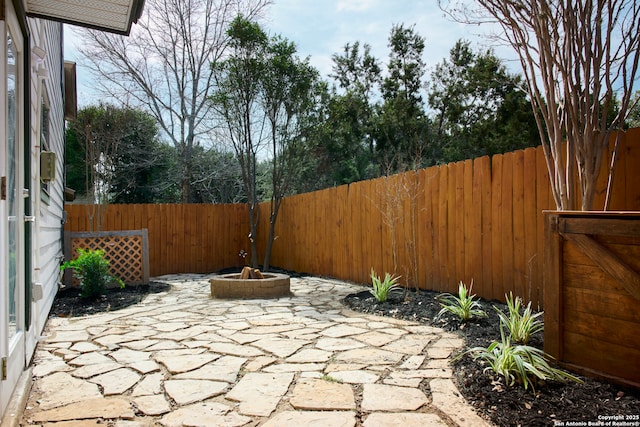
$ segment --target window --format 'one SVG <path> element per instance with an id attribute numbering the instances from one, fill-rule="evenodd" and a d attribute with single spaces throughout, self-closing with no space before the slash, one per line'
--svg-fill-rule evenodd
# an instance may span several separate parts
<path id="1" fill-rule="evenodd" d="M 50 125 L 48 101 L 46 95 L 46 89 L 43 84 L 42 91 L 43 89 L 43 94 L 41 98 L 40 113 L 40 153 L 44 151 L 49 151 L 49 147 Z M 48 205 L 50 201 L 50 183 L 40 180 L 41 198 L 42 202 Z"/>

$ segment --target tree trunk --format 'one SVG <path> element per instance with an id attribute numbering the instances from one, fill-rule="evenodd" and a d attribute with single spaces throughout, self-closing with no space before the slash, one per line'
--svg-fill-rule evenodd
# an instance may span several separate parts
<path id="1" fill-rule="evenodd" d="M 270 265 L 270 258 L 272 250 L 274 239 L 274 235 L 275 221 L 272 219 L 270 222 L 270 226 L 264 260 L 262 268 L 264 272 L 269 271 Z"/>
<path id="2" fill-rule="evenodd" d="M 257 218 L 256 205 L 250 201 L 248 204 L 249 210 L 250 232 L 249 236 L 251 251 L 251 268 L 258 268 L 258 261 L 257 238 Z"/>
<path id="3" fill-rule="evenodd" d="M 275 238 L 275 226 L 281 202 L 281 198 L 274 201 L 272 211 L 270 217 L 270 221 L 269 232 L 268 237 L 263 266 L 263 271 L 268 271 L 270 267 L 270 259 L 273 245 Z"/>

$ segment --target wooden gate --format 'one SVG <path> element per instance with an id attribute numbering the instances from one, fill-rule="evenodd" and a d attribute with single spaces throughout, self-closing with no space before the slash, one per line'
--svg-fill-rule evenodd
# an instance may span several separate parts
<path id="1" fill-rule="evenodd" d="M 545 212 L 545 273 L 544 277 L 545 335 L 545 351 L 557 359 L 561 364 L 574 371 L 640 387 L 640 266 L 640 212 L 603 213 L 599 212 Z"/>

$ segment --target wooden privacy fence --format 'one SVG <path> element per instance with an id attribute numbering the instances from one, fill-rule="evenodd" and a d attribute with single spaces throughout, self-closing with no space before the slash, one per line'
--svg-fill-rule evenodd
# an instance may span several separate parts
<path id="1" fill-rule="evenodd" d="M 545 350 L 561 363 L 575 371 L 599 376 L 640 387 L 640 337 L 637 332 L 640 327 L 640 312 L 637 308 L 640 303 L 640 213 L 622 213 L 547 212 L 546 217 L 546 240 L 549 246 L 545 254 Z"/>
<path id="2" fill-rule="evenodd" d="M 372 268 L 379 274 L 394 272 L 412 287 L 455 292 L 459 281 L 474 282 L 474 293 L 488 299 L 503 299 L 505 293 L 512 291 L 541 307 L 544 301 L 542 293 L 544 233 L 543 210 L 555 209 L 542 148 L 537 148 L 465 161 L 289 197 L 283 201 L 276 228 L 277 239 L 274 244 L 271 265 L 287 269 L 366 283 Z M 106 209 L 104 230 L 149 229 L 149 238 L 151 275 L 186 272 L 206 272 L 243 265 L 240 250 L 249 251 L 249 229 L 245 205 L 112 205 Z M 622 137 L 611 205 L 612 210 L 640 210 L 640 184 L 638 176 L 640 161 L 640 129 L 632 129 Z M 68 219 L 66 231 L 84 231 L 88 225 L 85 206 L 67 205 Z M 268 203 L 260 206 L 259 256 L 263 257 L 268 229 Z M 604 175 L 599 183 L 596 206 L 602 206 L 607 181 Z"/>
<path id="3" fill-rule="evenodd" d="M 326 275 L 361 282 L 369 282 L 368 276 L 372 267 L 381 275 L 386 271 L 400 274 L 412 286 L 456 293 L 458 281 L 474 282 L 474 292 L 485 298 L 504 300 L 505 293 L 512 292 L 543 307 L 543 279 L 544 221 L 541 211 L 555 208 L 542 147 L 516 152 L 464 161 L 408 173 L 290 197 L 283 202 L 277 229 L 278 240 L 274 246 L 272 264 L 288 269 Z M 613 210 L 640 210 L 640 129 L 632 129 L 622 137 L 611 205 Z M 597 206 L 603 206 L 607 179 L 604 173 L 598 184 Z M 611 158 L 604 158 L 602 163 L 607 166 Z M 260 226 L 266 230 L 266 220 Z M 264 211 L 261 218 L 269 218 Z"/>
<path id="4" fill-rule="evenodd" d="M 207 205 L 137 204 L 135 205 L 109 205 L 104 214 L 103 231 L 148 229 L 149 267 L 151 277 L 165 274 L 190 272 L 199 273 L 215 271 L 228 267 L 241 266 L 244 260 L 238 255 L 242 249 L 249 250 L 246 230 L 246 207 L 242 205 Z M 65 232 L 89 230 L 88 212 L 91 206 L 84 205 L 66 205 L 67 217 Z"/>

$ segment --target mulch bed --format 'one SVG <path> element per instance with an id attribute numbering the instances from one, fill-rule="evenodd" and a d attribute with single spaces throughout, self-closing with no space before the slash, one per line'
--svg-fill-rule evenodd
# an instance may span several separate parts
<path id="1" fill-rule="evenodd" d="M 86 299 L 81 297 L 79 288 L 73 287 L 68 287 L 64 288 L 58 292 L 55 298 L 50 312 L 50 316 L 55 317 L 78 317 L 100 313 L 119 310 L 138 303 L 148 294 L 153 293 L 166 292 L 170 287 L 170 285 L 158 282 L 152 282 L 147 285 L 131 286 L 127 286 L 124 288 L 118 288 L 108 289 L 106 294 L 96 299 Z"/>
<path id="2" fill-rule="evenodd" d="M 640 391 L 579 376 L 585 383 L 566 382 L 549 382 L 536 385 L 535 391 L 516 385 L 509 387 L 500 379 L 483 372 L 484 366 L 466 354 L 454 361 L 454 370 L 459 389 L 470 404 L 493 423 L 500 426 L 590 425 L 596 425 L 602 417 L 621 416 L 621 420 L 633 420 L 629 425 L 638 425 L 636 416 L 640 415 Z M 471 320 L 465 323 L 448 314 L 443 315 L 441 319 L 434 321 L 441 307 L 436 298 L 440 293 L 428 291 L 397 293 L 387 302 L 379 304 L 367 290 L 359 293 L 348 295 L 343 301 L 345 305 L 354 310 L 367 313 L 415 321 L 435 326 L 457 333 L 465 339 L 467 349 L 478 346 L 487 347 L 493 340 L 500 340 L 499 318 L 494 306 L 508 314 L 507 305 L 497 302 L 479 301 L 488 317 Z M 532 338 L 530 345 L 542 349 L 544 337 L 540 334 Z"/>

